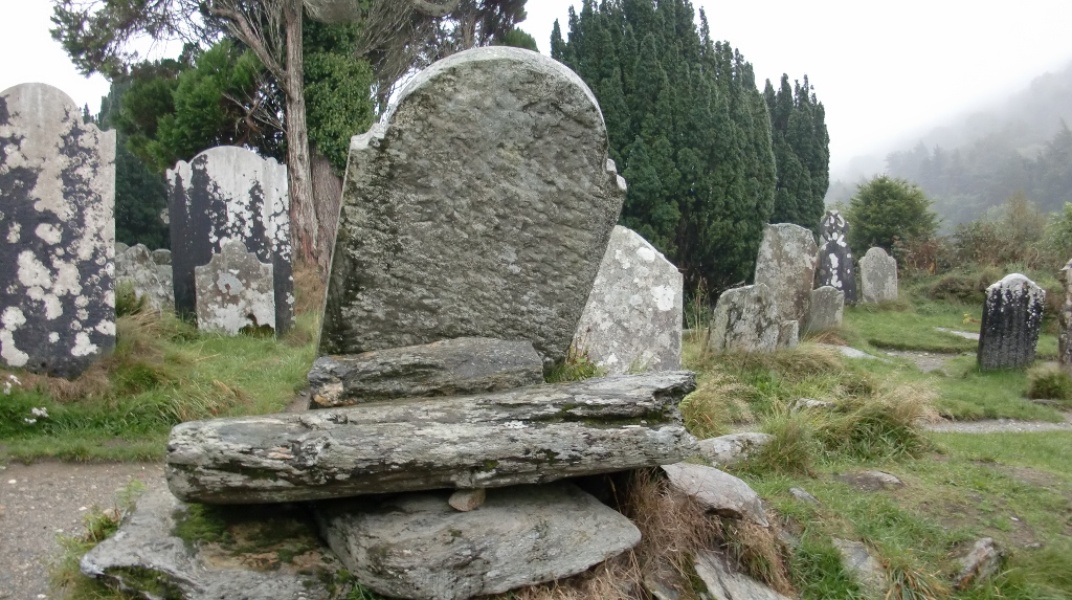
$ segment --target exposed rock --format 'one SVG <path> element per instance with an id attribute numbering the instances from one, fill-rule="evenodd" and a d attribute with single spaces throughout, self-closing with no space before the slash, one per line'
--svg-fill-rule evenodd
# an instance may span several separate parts
<path id="1" fill-rule="evenodd" d="M 1042 320 L 1046 294 L 1044 290 L 1022 274 L 1013 273 L 988 287 L 982 315 L 981 331 L 977 354 L 978 365 L 983 370 L 1002 369 L 1022 369 L 1034 362 L 1037 343 Z"/>
<path id="2" fill-rule="evenodd" d="M 174 312 L 174 301 L 172 281 L 169 266 L 166 277 L 143 244 L 138 244 L 115 256 L 115 278 L 117 286 L 128 282 L 133 288 L 138 299 L 145 297 L 146 306 L 153 310 L 164 312 Z"/>
<path id="3" fill-rule="evenodd" d="M 171 250 L 167 249 L 156 249 L 151 252 L 153 262 L 158 265 L 166 265 L 170 266 L 172 262 Z"/>
<path id="4" fill-rule="evenodd" d="M 699 453 L 714 465 L 723 467 L 733 465 L 742 461 L 773 439 L 772 435 L 756 432 L 745 432 L 701 440 L 698 443 Z"/>
<path id="5" fill-rule="evenodd" d="M 129 245 L 122 242 L 116 241 L 114 245 L 114 251 L 116 256 L 124 252 L 129 249 Z"/>
<path id="6" fill-rule="evenodd" d="M 679 369 L 681 365 L 683 295 L 682 291 L 683 279 L 679 270 L 639 234 L 623 226 L 615 226 L 590 294 L 579 322 L 573 342 L 574 347 L 583 350 L 594 363 L 609 374 L 633 373 Z"/>
<path id="7" fill-rule="evenodd" d="M 800 332 L 800 323 L 796 320 L 788 320 L 781 323 L 779 328 L 777 348 L 794 348 L 799 344 Z"/>
<path id="8" fill-rule="evenodd" d="M 861 296 L 864 303 L 878 303 L 897 300 L 898 294 L 898 280 L 896 260 L 879 247 L 871 247 L 860 261 Z"/>
<path id="9" fill-rule="evenodd" d="M 80 567 L 85 575 L 105 579 L 143 599 L 180 598 L 187 600 L 261 600 L 268 598 L 315 600 L 335 598 L 325 581 L 331 581 L 339 567 L 338 560 L 317 540 L 315 528 L 284 541 L 288 554 L 295 557 L 287 561 L 280 560 L 277 549 L 262 544 L 255 552 L 226 551 L 218 544 L 190 545 L 174 533 L 179 522 L 187 518 L 188 505 L 181 503 L 164 489 L 148 493 L 138 500 L 136 509 L 123 522 L 117 533 L 99 544 L 82 557 Z M 294 523 L 277 519 L 258 524 L 265 529 L 284 525 L 292 528 Z"/>
<path id="10" fill-rule="evenodd" d="M 820 505 L 820 502 L 811 494 L 801 488 L 793 487 L 788 490 L 791 495 L 796 499 L 815 506 Z"/>
<path id="11" fill-rule="evenodd" d="M 248 251 L 242 241 L 228 240 L 223 245 L 221 253 L 214 255 L 206 265 L 195 267 L 197 322 L 200 330 L 236 335 L 242 331 L 259 332 L 265 331 L 274 332 L 277 324 L 276 319 L 273 266 L 260 262 L 255 254 Z"/>
<path id="12" fill-rule="evenodd" d="M 799 398 L 791 404 L 790 409 L 791 412 L 798 412 L 808 410 L 812 410 L 821 409 L 825 410 L 834 408 L 835 404 L 831 401 L 827 401 L 810 398 Z"/>
<path id="13" fill-rule="evenodd" d="M 668 372 L 630 376 L 619 376 L 562 384 L 533 386 L 505 392 L 477 396 L 383 401 L 355 407 L 183 423 L 173 428 L 168 445 L 167 474 L 170 489 L 182 499 L 210 503 L 254 503 L 322 499 L 426 489 L 498 487 L 667 464 L 679 461 L 695 451 L 695 441 L 680 424 L 679 400 L 695 388 L 692 372 Z"/>
<path id="14" fill-rule="evenodd" d="M 712 597 L 718 600 L 790 600 L 789 598 L 775 591 L 768 586 L 730 568 L 722 557 L 716 553 L 709 551 L 700 551 L 696 556 L 694 563 L 696 574 L 701 580 Z"/>
<path id="15" fill-rule="evenodd" d="M 1007 555 L 1006 551 L 991 538 L 985 537 L 976 541 L 968 554 L 958 559 L 961 569 L 954 581 L 954 587 L 959 590 L 963 590 L 976 583 L 990 578 L 1000 570 Z"/>
<path id="16" fill-rule="evenodd" d="M 737 519 L 746 519 L 764 527 L 769 526 L 760 497 L 743 481 L 716 468 L 688 463 L 676 463 L 662 467 L 673 487 L 695 499 L 709 510 L 717 514 Z"/>
<path id="17" fill-rule="evenodd" d="M 879 357 L 877 357 L 860 350 L 848 346 L 844 346 L 828 344 L 818 344 L 821 346 L 827 348 L 832 348 L 847 358 L 860 359 L 864 359 L 883 360 Z"/>
<path id="18" fill-rule="evenodd" d="M 833 287 L 828 286 L 818 288 L 812 291 L 807 320 L 806 331 L 811 332 L 817 332 L 841 327 L 843 318 L 843 312 L 845 301 L 844 293 Z"/>
<path id="19" fill-rule="evenodd" d="M 870 491 L 899 489 L 904 486 L 903 482 L 898 478 L 892 474 L 876 470 L 866 470 L 836 477 L 840 480 L 859 489 Z"/>
<path id="20" fill-rule="evenodd" d="M 770 289 L 761 284 L 727 290 L 720 295 L 713 313 L 709 346 L 715 352 L 735 351 L 750 352 L 770 352 L 777 348 L 781 326 Z"/>
<path id="21" fill-rule="evenodd" d="M 468 512 L 476 509 L 483 505 L 486 499 L 486 490 L 482 488 L 477 489 L 459 490 L 452 493 L 448 501 L 451 507 L 462 512 Z"/>
<path id="22" fill-rule="evenodd" d="M 935 327 L 935 330 L 953 335 L 965 339 L 976 341 L 980 339 L 980 333 L 962 331 L 943 327 Z"/>
<path id="23" fill-rule="evenodd" d="M 818 246 L 811 231 L 796 224 L 765 224 L 763 237 L 757 257 L 754 282 L 765 285 L 770 289 L 778 314 L 778 321 L 799 321 L 806 316 L 813 286 Z"/>
<path id="24" fill-rule="evenodd" d="M 534 52 L 509 47 L 484 47 L 457 53 L 420 72 L 410 81 L 382 122 L 352 140 L 318 353 L 351 354 L 468 336 L 529 340 L 548 362 L 565 358 L 627 189 L 607 153 L 607 133 L 597 102 L 581 78 L 561 64 Z"/>
<path id="25" fill-rule="evenodd" d="M 525 486 L 488 490 L 486 503 L 476 512 L 455 512 L 446 503 L 447 492 L 433 492 L 325 503 L 317 508 L 322 534 L 344 564 L 365 586 L 382 595 L 419 600 L 462 600 L 571 576 L 631 548 L 641 540 L 640 532 L 627 518 L 598 502 L 595 498 L 566 482 L 537 486 Z"/>
<path id="26" fill-rule="evenodd" d="M 866 545 L 860 542 L 833 538 L 832 543 L 841 555 L 843 568 L 856 579 L 858 583 L 870 597 L 885 598 L 889 585 L 885 572 L 882 566 L 870 553 Z"/>
<path id="27" fill-rule="evenodd" d="M 510 341 L 485 338 L 457 338 L 424 345 L 374 351 L 348 356 L 324 356 L 317 359 L 308 375 L 311 388 L 311 408 L 337 407 L 393 398 L 461 395 L 501 391 L 543 382 L 543 361 L 528 341 Z"/>

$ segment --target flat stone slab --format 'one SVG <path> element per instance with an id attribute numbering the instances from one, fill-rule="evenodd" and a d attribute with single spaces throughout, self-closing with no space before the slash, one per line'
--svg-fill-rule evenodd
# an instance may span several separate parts
<path id="1" fill-rule="evenodd" d="M 265 503 L 323 499 L 442 488 L 485 488 L 552 481 L 563 478 L 669 464 L 682 460 L 695 451 L 695 439 L 682 427 L 678 404 L 696 386 L 692 372 L 667 372 L 631 376 L 617 376 L 571 383 L 532 386 L 499 393 L 461 397 L 393 400 L 319 411 L 189 422 L 173 427 L 167 449 L 167 477 L 170 490 L 183 500 L 211 503 Z"/>
<path id="2" fill-rule="evenodd" d="M 730 568 L 722 557 L 712 551 L 700 551 L 694 561 L 694 567 L 697 575 L 704 584 L 708 592 L 716 599 L 743 600 L 790 600 L 790 598 L 777 592 L 766 585 Z"/>
<path id="3" fill-rule="evenodd" d="M 771 441 L 774 437 L 769 434 L 758 432 L 743 432 L 698 441 L 698 449 L 701 455 L 715 466 L 728 466 L 739 463 Z"/>
<path id="4" fill-rule="evenodd" d="M 486 502 L 473 512 L 457 512 L 446 503 L 450 492 L 428 492 L 381 498 L 348 500 L 321 504 L 316 508 L 322 534 L 348 570 L 369 589 L 387 596 L 420 600 L 462 600 L 571 576 L 625 551 L 640 541 L 640 531 L 625 517 L 569 483 L 561 482 L 538 486 L 523 486 L 488 490 Z"/>
<path id="5" fill-rule="evenodd" d="M 832 538 L 832 542 L 841 556 L 843 568 L 856 580 L 868 595 L 868 597 L 885 598 L 889 583 L 884 568 L 871 554 L 867 546 L 863 542 Z"/>
<path id="6" fill-rule="evenodd" d="M 778 319 L 778 312 L 773 295 L 764 283 L 727 290 L 720 295 L 713 313 L 710 327 L 711 333 L 709 343 L 710 349 L 716 352 L 734 351 L 749 352 L 772 352 L 777 348 L 781 334 L 782 324 Z"/>
<path id="7" fill-rule="evenodd" d="M 622 205 L 626 187 L 608 157 L 606 129 L 597 102 L 585 83 L 564 65 L 531 51 L 505 47 L 486 47 L 460 52 L 436 63 L 413 77 L 383 121 L 352 140 L 318 354 L 351 354 L 462 337 L 528 339 L 549 363 L 565 357 Z"/>
<path id="8" fill-rule="evenodd" d="M 769 526 L 760 496 L 743 481 L 716 468 L 688 463 L 679 463 L 662 466 L 674 488 L 690 496 L 714 513 L 737 519 L 746 519 L 764 527 Z"/>
<path id="9" fill-rule="evenodd" d="M 353 405 L 373 401 L 397 398 L 463 395 L 501 391 L 543 382 L 543 361 L 529 341 L 513 341 L 484 338 L 457 338 L 424 345 L 367 352 L 358 355 L 322 356 L 315 361 L 308 375 L 311 388 L 311 409 Z"/>
<path id="10" fill-rule="evenodd" d="M 125 518 L 116 534 L 102 542 L 82 557 L 80 567 L 83 574 L 105 580 L 146 600 L 165 598 L 181 598 L 185 600 L 262 600 L 266 598 L 280 598 L 308 600 L 327 600 L 339 597 L 328 588 L 341 565 L 329 549 L 318 540 L 311 522 L 307 528 L 286 515 L 244 525 L 244 531 L 250 535 L 283 528 L 291 534 L 282 540 L 275 536 L 275 544 L 259 541 L 255 551 L 233 552 L 218 544 L 189 544 L 174 533 L 177 525 L 188 517 L 189 506 L 179 501 L 165 490 L 155 490 L 139 499 L 135 510 Z M 243 536 L 241 528 L 231 527 L 232 535 Z"/>

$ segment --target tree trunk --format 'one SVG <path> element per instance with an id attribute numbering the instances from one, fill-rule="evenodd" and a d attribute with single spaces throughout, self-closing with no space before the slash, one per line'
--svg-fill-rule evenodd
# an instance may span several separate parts
<path id="1" fill-rule="evenodd" d="M 315 212 L 318 217 L 317 246 L 317 264 L 322 281 L 326 282 L 329 273 L 340 210 L 342 187 L 342 179 L 335 174 L 327 158 L 314 149 L 311 154 L 312 158 L 312 184 Z"/>
<path id="2" fill-rule="evenodd" d="M 318 251 L 317 238 L 317 217 L 310 174 L 311 170 L 304 92 L 304 75 L 302 39 L 302 0 L 286 0 L 283 8 L 286 37 L 286 66 L 283 87 L 286 97 L 286 116 L 287 156 L 291 229 L 294 242 L 295 258 L 309 264 L 316 264 Z"/>

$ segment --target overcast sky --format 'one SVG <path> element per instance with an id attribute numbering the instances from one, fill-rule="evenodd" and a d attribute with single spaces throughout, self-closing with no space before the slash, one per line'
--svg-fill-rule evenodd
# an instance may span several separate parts
<path id="1" fill-rule="evenodd" d="M 694 6 L 706 8 L 714 38 L 730 41 L 753 64 L 760 84 L 768 78 L 776 81 L 784 71 L 793 80 L 807 74 L 826 110 L 831 140 L 832 169 L 836 171 L 854 156 L 874 151 L 894 139 L 939 124 L 945 117 L 1020 90 L 1036 76 L 1072 61 L 1072 0 L 1021 0 L 1014 2 L 987 0 L 904 0 L 880 3 L 845 0 L 789 0 L 741 1 L 694 0 Z M 21 82 L 42 81 L 62 88 L 81 106 L 87 103 L 95 113 L 109 86 L 99 75 L 88 80 L 78 75 L 62 50 L 49 36 L 50 0 L 0 0 L 3 11 L 0 27 L 0 91 Z M 559 19 L 566 34 L 568 8 L 579 0 L 528 0 L 529 19 L 521 26 L 534 36 L 546 54 L 553 20 Z"/>

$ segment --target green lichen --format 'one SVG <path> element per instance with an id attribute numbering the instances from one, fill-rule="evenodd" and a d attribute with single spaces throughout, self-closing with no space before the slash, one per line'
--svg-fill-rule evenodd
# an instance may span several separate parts
<path id="1" fill-rule="evenodd" d="M 117 580 L 122 587 L 137 590 L 163 600 L 185 600 L 181 587 L 164 574 L 153 570 L 141 567 L 117 567 L 107 570 L 107 574 Z"/>

